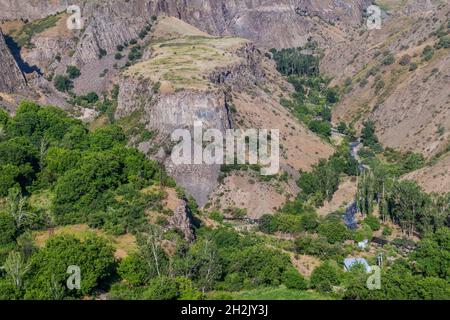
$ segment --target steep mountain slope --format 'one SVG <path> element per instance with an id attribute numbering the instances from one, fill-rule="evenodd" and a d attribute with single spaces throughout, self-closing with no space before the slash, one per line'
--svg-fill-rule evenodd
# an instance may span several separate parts
<path id="1" fill-rule="evenodd" d="M 6 44 L 5 39 L 1 30 L 0 31 L 0 88 L 0 92 L 9 93 L 21 91 L 26 88 L 26 82 L 24 77 Z"/>
<path id="2" fill-rule="evenodd" d="M 354 35 L 355 39 L 350 44 L 350 40 L 325 55 L 324 70 L 336 76 L 336 83 L 345 84 L 349 92 L 333 112 L 333 119 L 336 124 L 342 121 L 355 123 L 357 129 L 363 120 L 370 118 L 375 122 L 378 135 L 383 145 L 404 151 L 420 152 L 426 156 L 431 156 L 445 150 L 450 140 L 450 102 L 449 97 L 450 77 L 450 52 L 449 48 L 432 49 L 442 41 L 435 32 L 448 32 L 449 5 L 427 2 L 427 5 L 418 1 L 411 1 L 408 5 L 400 6 L 395 10 L 389 11 L 380 30 L 374 30 Z M 425 57 L 424 49 L 432 53 Z M 426 11 L 420 11 L 424 4 Z"/>
<path id="3" fill-rule="evenodd" d="M 64 56 L 61 51 L 73 50 L 70 63 L 81 66 L 95 60 L 101 51 L 114 52 L 116 46 L 137 37 L 147 21 L 153 16 L 163 14 L 176 17 L 213 35 L 233 35 L 247 38 L 264 47 L 291 47 L 305 44 L 310 37 L 322 44 L 332 46 L 340 36 L 340 28 L 358 25 L 362 22 L 363 11 L 371 2 L 367 0 L 357 0 L 346 2 L 333 0 L 311 1 L 299 1 L 289 0 L 267 1 L 262 0 L 249 2 L 237 1 L 217 1 L 133 0 L 122 2 L 113 0 L 93 1 L 33 1 L 13 1 L 1 0 L 0 4 L 2 8 L 0 20 L 42 20 L 49 16 L 64 12 L 69 4 L 75 4 L 80 6 L 85 27 L 81 32 L 73 31 L 57 40 L 53 35 L 36 35 L 31 42 L 36 49 L 30 56 L 37 65 L 42 64 L 37 57 L 55 57 L 58 53 Z M 48 67 L 50 59 L 44 59 L 44 67 Z M 68 16 L 64 15 L 64 23 Z M 339 27 L 332 27 L 329 23 Z"/>
<path id="4" fill-rule="evenodd" d="M 438 161 L 431 165 L 413 172 L 403 177 L 403 178 L 414 180 L 418 182 L 426 192 L 446 193 L 450 192 L 450 153 L 445 156 L 441 157 Z"/>
<path id="5" fill-rule="evenodd" d="M 150 145 L 148 141 L 138 141 L 138 147 L 149 155 L 159 156 L 165 163 L 169 173 L 194 196 L 200 205 L 206 204 L 208 197 L 217 185 L 220 172 L 220 165 L 173 165 L 169 156 L 159 149 L 161 145 L 170 145 L 169 136 L 175 128 L 185 128 L 192 129 L 194 121 L 202 121 L 204 129 L 213 128 L 219 129 L 225 135 L 225 130 L 233 128 L 253 128 L 280 129 L 283 148 L 281 167 L 286 171 L 295 175 L 298 169 L 308 169 L 321 158 L 326 158 L 333 153 L 333 149 L 292 119 L 275 97 L 282 95 L 289 85 L 283 81 L 259 50 L 245 39 L 228 37 L 220 38 L 210 36 L 175 18 L 166 17 L 159 20 L 153 28 L 150 44 L 143 55 L 149 58 L 127 68 L 121 73 L 119 82 L 120 88 L 116 117 L 120 119 L 137 117 L 137 121 L 145 126 L 146 130 L 157 133 L 157 145 Z M 231 188 L 237 190 L 237 184 Z M 268 207 L 275 207 L 268 202 Z"/>

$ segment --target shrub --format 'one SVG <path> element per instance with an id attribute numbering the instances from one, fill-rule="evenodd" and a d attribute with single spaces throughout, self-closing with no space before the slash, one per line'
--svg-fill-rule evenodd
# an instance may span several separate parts
<path id="1" fill-rule="evenodd" d="M 97 102 L 99 99 L 98 95 L 96 95 L 98 94 L 94 92 L 90 92 L 84 96 L 83 99 L 87 101 L 90 104 Z"/>
<path id="2" fill-rule="evenodd" d="M 318 233 L 323 236 L 326 237 L 328 242 L 332 244 L 336 243 L 337 242 L 342 242 L 347 239 L 348 239 L 348 231 L 346 227 L 342 224 L 338 222 L 325 222 L 327 223 L 322 223 L 318 228 Z"/>
<path id="3" fill-rule="evenodd" d="M 74 79 L 79 77 L 81 74 L 80 70 L 75 66 L 69 65 L 66 69 L 66 73 L 67 73 L 70 79 Z"/>
<path id="4" fill-rule="evenodd" d="M 411 56 L 407 55 L 403 55 L 399 61 L 399 64 L 403 66 L 409 65 L 411 61 Z"/>
<path id="5" fill-rule="evenodd" d="M 169 277 L 157 277 L 150 282 L 147 290 L 143 294 L 143 298 L 147 300 L 177 300 L 180 296 L 179 286 L 178 282 L 174 279 Z"/>
<path id="6" fill-rule="evenodd" d="M 306 290 L 307 288 L 307 283 L 305 279 L 297 270 L 293 268 L 288 268 L 282 275 L 282 282 L 286 287 L 290 289 L 301 290 Z"/>
<path id="7" fill-rule="evenodd" d="M 382 64 L 386 66 L 393 64 L 395 62 L 395 58 L 393 54 L 391 53 L 387 54 L 384 58 L 383 57 Z"/>
<path id="8" fill-rule="evenodd" d="M 371 230 L 370 226 L 364 223 L 363 223 L 359 229 L 354 232 L 353 237 L 354 241 L 358 242 L 362 241 L 366 239 L 370 241 L 372 239 L 373 235 L 372 228 Z"/>
<path id="9" fill-rule="evenodd" d="M 425 61 L 429 61 L 433 58 L 434 54 L 434 48 L 428 45 L 423 49 L 422 56 Z"/>
<path id="10" fill-rule="evenodd" d="M 359 86 L 363 88 L 364 87 L 368 84 L 368 80 L 365 78 L 364 78 L 360 81 L 359 85 L 361 85 Z"/>
<path id="11" fill-rule="evenodd" d="M 383 89 L 385 86 L 385 82 L 382 79 L 378 80 L 375 84 L 375 93 L 379 93 L 379 91 Z"/>
<path id="12" fill-rule="evenodd" d="M 381 225 L 379 220 L 376 216 L 372 215 L 368 215 L 364 220 L 364 223 L 368 225 L 373 231 L 377 231 L 380 229 Z"/>
<path id="13" fill-rule="evenodd" d="M 281 232 L 286 233 L 292 233 L 301 232 L 302 230 L 301 216 L 297 215 L 287 214 L 281 213 L 277 213 L 274 215 L 264 215 L 261 219 L 259 223 L 260 230 L 267 233 Z"/>
<path id="14" fill-rule="evenodd" d="M 390 236 L 392 233 L 392 229 L 390 227 L 386 226 L 384 226 L 382 231 L 382 235 L 385 236 Z"/>
<path id="15" fill-rule="evenodd" d="M 142 56 L 142 50 L 140 46 L 136 46 L 132 48 L 128 55 L 128 59 L 132 62 L 141 58 Z"/>
<path id="16" fill-rule="evenodd" d="M 450 35 L 447 35 L 442 37 L 439 39 L 438 46 L 436 47 L 441 48 L 450 48 Z"/>
<path id="17" fill-rule="evenodd" d="M 54 85 L 57 90 L 61 92 L 66 92 L 70 90 L 73 86 L 71 81 L 69 78 L 69 77 L 62 75 L 56 75 L 54 79 Z"/>
<path id="18" fill-rule="evenodd" d="M 103 57 L 107 55 L 107 51 L 105 49 L 101 48 L 99 50 L 99 58 L 101 59 Z"/>
<path id="19" fill-rule="evenodd" d="M 318 267 L 312 272 L 310 282 L 311 280 L 311 286 L 319 291 L 324 292 L 331 292 L 333 286 L 339 285 L 340 281 L 340 274 L 336 267 L 332 266 L 331 263 L 325 263 Z"/>
<path id="20" fill-rule="evenodd" d="M 59 287 L 64 295 L 77 297 L 81 295 L 91 294 L 101 281 L 105 279 L 111 275 L 114 265 L 114 261 L 113 248 L 102 238 L 93 235 L 82 241 L 78 240 L 73 236 L 65 235 L 67 236 L 56 236 L 48 240 L 45 247 L 32 256 L 31 263 L 30 278 L 26 284 L 26 290 L 25 299 L 55 299 L 55 287 Z M 80 267 L 82 273 L 80 290 L 68 291 L 65 287 L 65 282 L 67 278 L 67 268 L 71 265 L 75 265 Z M 53 278 L 56 283 L 52 285 L 49 280 Z"/>
<path id="21" fill-rule="evenodd" d="M 418 64 L 414 62 L 410 64 L 409 71 L 413 71 L 417 69 L 418 68 Z"/>
<path id="22" fill-rule="evenodd" d="M 144 39 L 147 35 L 148 33 L 146 29 L 142 30 L 139 34 L 139 38 L 141 39 Z"/>
<path id="23" fill-rule="evenodd" d="M 140 286 L 145 284 L 148 280 L 148 276 L 149 274 L 147 264 L 138 254 L 132 254 L 121 261 L 118 266 L 117 271 L 120 277 L 128 282 L 131 286 Z"/>
<path id="24" fill-rule="evenodd" d="M 12 216 L 6 213 L 2 212 L 0 212 L 0 245 L 3 245 L 8 244 L 14 241 L 17 230 L 16 228 L 15 221 Z"/>

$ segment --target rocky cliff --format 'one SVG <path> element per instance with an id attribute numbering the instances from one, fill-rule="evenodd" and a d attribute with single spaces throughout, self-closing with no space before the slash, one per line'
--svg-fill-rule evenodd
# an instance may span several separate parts
<path id="1" fill-rule="evenodd" d="M 115 117 L 122 122 L 136 121 L 134 126 L 144 126 L 146 130 L 158 133 L 155 140 L 167 150 L 160 150 L 157 145 L 151 145 L 147 142 L 138 142 L 138 147 L 150 156 L 157 157 L 164 162 L 170 175 L 193 196 L 201 206 L 206 204 L 219 183 L 220 165 L 174 165 L 169 156 L 173 144 L 169 137 L 173 130 L 179 128 L 192 130 L 195 121 L 201 121 L 204 129 L 212 128 L 220 130 L 225 137 L 225 130 L 232 128 L 250 128 L 279 129 L 283 146 L 281 165 L 283 170 L 295 176 L 299 169 L 308 169 L 321 158 L 325 158 L 332 154 L 333 148 L 327 145 L 297 122 L 288 113 L 279 103 L 279 97 L 289 93 L 290 88 L 277 73 L 261 51 L 246 39 L 231 37 L 214 37 L 198 30 L 176 18 L 160 18 L 152 30 L 152 38 L 142 61 L 126 68 L 119 76 L 120 89 Z M 265 194 L 255 194 L 254 201 L 264 201 Z M 273 210 L 274 202 L 268 201 L 265 210 Z M 237 190 L 244 185 L 230 185 L 226 188 Z M 282 203 L 287 200 L 284 195 L 276 200 Z M 250 177 L 245 182 L 250 183 Z"/>
<path id="2" fill-rule="evenodd" d="M 12 55 L 5 41 L 4 36 L 0 29 L 0 92 L 8 93 L 19 92 L 26 88 L 26 82 L 24 77 Z"/>
<path id="3" fill-rule="evenodd" d="M 343 28 L 360 25 L 363 20 L 363 11 L 372 2 L 368 0 L 355 0 L 349 1 L 327 0 L 316 1 L 308 0 L 283 0 L 269 1 L 265 0 L 249 1 L 210 0 L 206 1 L 192 0 L 138 0 L 120 1 L 114 0 L 90 1 L 31 1 L 22 0 L 16 1 L 0 0 L 0 20 L 12 20 L 16 19 L 29 20 L 41 19 L 51 14 L 65 11 L 70 3 L 81 6 L 83 19 L 86 27 L 74 58 L 80 62 L 85 62 L 96 57 L 101 49 L 113 51 L 117 45 L 136 37 L 146 21 L 155 15 L 164 14 L 178 18 L 210 34 L 223 36 L 230 35 L 243 37 L 267 48 L 276 47 L 291 47 L 303 44 L 311 37 L 324 44 L 331 45 L 335 42 L 334 31 L 326 27 L 330 24 Z"/>
<path id="4" fill-rule="evenodd" d="M 214 38 L 194 29 L 189 25 L 175 18 L 162 18 L 154 28 L 153 38 L 158 40 L 149 49 L 150 58 L 126 69 L 121 76 L 119 82 L 120 89 L 115 118 L 120 119 L 138 113 L 140 122 L 144 124 L 146 129 L 158 133 L 158 139 L 162 145 L 169 146 L 173 144 L 169 138 L 174 129 L 192 129 L 195 121 L 201 121 L 204 129 L 212 128 L 220 130 L 225 135 L 225 130 L 231 128 L 231 116 L 227 102 L 227 92 L 232 86 L 259 81 L 262 71 L 258 69 L 252 56 L 258 50 L 242 38 Z M 203 205 L 207 202 L 208 196 L 217 185 L 220 165 L 174 165 L 167 155 L 163 160 L 170 175 Z M 145 152 L 151 152 L 144 142 L 140 147 Z"/>

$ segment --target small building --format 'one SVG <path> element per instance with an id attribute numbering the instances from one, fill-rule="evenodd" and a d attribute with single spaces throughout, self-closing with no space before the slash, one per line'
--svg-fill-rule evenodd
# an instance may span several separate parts
<path id="1" fill-rule="evenodd" d="M 372 268 L 371 268 L 365 258 L 346 258 L 344 261 L 344 269 L 345 271 L 349 271 L 353 265 L 360 264 L 364 266 L 366 273 L 370 273 L 372 272 Z"/>

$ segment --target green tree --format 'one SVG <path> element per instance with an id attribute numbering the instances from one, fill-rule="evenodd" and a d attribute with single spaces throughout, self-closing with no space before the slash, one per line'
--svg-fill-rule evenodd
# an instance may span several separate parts
<path id="1" fill-rule="evenodd" d="M 314 269 L 311 275 L 311 286 L 319 291 L 324 292 L 331 292 L 333 287 L 339 285 L 341 279 L 340 274 L 336 267 L 327 262 L 318 267 Z"/>
<path id="2" fill-rule="evenodd" d="M 13 217 L 10 215 L 4 212 L 0 212 L 0 245 L 5 245 L 10 243 L 14 241 L 17 233 L 17 230 L 15 222 Z"/>
<path id="3" fill-rule="evenodd" d="M 55 287 L 62 286 L 65 288 L 66 279 L 68 279 L 67 268 L 72 265 L 80 267 L 81 273 L 81 286 L 80 290 L 64 291 L 64 296 L 73 296 L 78 297 L 82 295 L 90 294 L 100 283 L 111 275 L 114 268 L 114 261 L 113 248 L 103 239 L 93 235 L 88 237 L 83 242 L 72 236 L 66 235 L 64 236 L 56 236 L 49 239 L 44 247 L 31 257 L 31 263 L 30 276 L 26 283 L 26 291 L 25 298 L 38 299 L 54 299 Z"/>
<path id="4" fill-rule="evenodd" d="M 118 274 L 132 286 L 141 286 L 147 283 L 151 274 L 150 269 L 149 271 L 148 265 L 145 261 L 140 255 L 135 253 L 130 255 L 122 260 L 120 262 L 117 269 Z"/>
<path id="5" fill-rule="evenodd" d="M 342 242 L 347 239 L 348 239 L 349 236 L 347 228 L 342 223 L 335 221 L 331 221 L 320 224 L 318 228 L 318 233 L 326 238 L 329 243 L 333 244 L 337 242 Z"/>
<path id="6" fill-rule="evenodd" d="M 286 285 L 287 288 L 299 290 L 306 290 L 307 288 L 307 283 L 304 277 L 301 275 L 299 273 L 295 268 L 288 268 L 282 275 L 282 283 Z"/>
<path id="7" fill-rule="evenodd" d="M 415 270 L 425 276 L 430 277 L 438 277 L 449 280 L 450 276 L 450 230 L 446 227 L 438 229 L 435 234 L 429 234 L 423 239 L 419 243 L 415 251 L 411 254 L 411 258 L 416 261 Z"/>
<path id="8" fill-rule="evenodd" d="M 176 279 L 165 276 L 161 277 L 158 277 L 151 280 L 148 286 L 148 288 L 143 294 L 144 299 L 149 300 L 177 300 L 180 296 L 179 284 Z"/>

